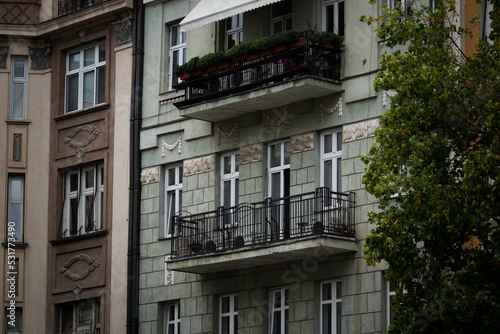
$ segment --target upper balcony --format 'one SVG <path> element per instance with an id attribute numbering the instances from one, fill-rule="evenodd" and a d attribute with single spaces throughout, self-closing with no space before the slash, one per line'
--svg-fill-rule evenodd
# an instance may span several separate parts
<path id="1" fill-rule="evenodd" d="M 172 242 L 171 260 L 168 264 L 168 269 L 196 273 L 206 273 L 250 267 L 309 258 L 313 257 L 318 258 L 334 254 L 357 251 L 354 223 L 355 193 L 333 193 L 327 188 L 319 188 L 313 192 L 276 199 L 269 198 L 262 202 L 241 204 L 231 208 L 221 207 L 214 211 L 188 216 L 175 216 L 174 235 Z"/>
<path id="2" fill-rule="evenodd" d="M 316 98 L 335 93 L 340 92 L 341 48 L 321 45 L 310 40 L 310 32 L 303 32 L 302 37 L 295 43 L 284 45 L 280 48 L 276 48 L 223 62 L 218 66 L 207 69 L 202 73 L 196 73 L 173 88 L 186 90 L 184 100 L 175 104 L 180 110 L 182 116 L 213 122 L 224 120 L 257 111 L 276 107 L 311 98 Z"/>
<path id="3" fill-rule="evenodd" d="M 58 3 L 58 16 L 60 16 L 72 13 L 77 11 L 80 10 L 91 7 L 101 3 L 109 1 L 110 0 L 59 0 Z"/>

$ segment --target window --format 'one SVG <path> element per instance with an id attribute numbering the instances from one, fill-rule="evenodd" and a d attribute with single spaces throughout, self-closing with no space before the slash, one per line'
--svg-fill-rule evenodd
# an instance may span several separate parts
<path id="1" fill-rule="evenodd" d="M 180 212 L 182 208 L 182 186 L 183 166 L 176 166 L 167 169 L 165 178 L 166 182 L 166 193 L 165 200 L 166 198 L 165 211 L 165 236 L 173 235 L 174 231 L 174 216 Z"/>
<path id="2" fill-rule="evenodd" d="M 101 104 L 105 102 L 106 64 L 106 46 L 104 42 L 96 45 L 90 46 L 68 53 L 66 59 L 66 104 L 65 111 L 70 112 L 79 110 Z"/>
<path id="3" fill-rule="evenodd" d="M 180 301 L 174 301 L 176 302 L 167 303 L 164 310 L 165 314 L 164 315 L 164 329 L 163 334 L 180 334 Z"/>
<path id="4" fill-rule="evenodd" d="M 342 131 L 329 131 L 323 133 L 321 137 L 321 186 L 327 187 L 331 190 L 337 192 L 341 192 L 341 172 L 342 150 Z"/>
<path id="5" fill-rule="evenodd" d="M 170 28 L 170 43 L 169 66 L 170 79 L 169 84 L 169 90 L 174 85 L 180 82 L 180 80 L 174 72 L 177 67 L 185 63 L 186 63 L 187 51 L 187 32 L 181 32 L 179 25 L 175 25 Z"/>
<path id="6" fill-rule="evenodd" d="M 7 240 L 11 241 L 13 237 L 15 242 L 23 242 L 24 212 L 24 176 L 9 176 L 8 181 L 8 207 L 7 211 L 8 219 L 7 236 Z"/>
<path id="7" fill-rule="evenodd" d="M 271 30 L 273 34 L 279 33 L 285 31 L 292 30 L 292 0 L 284 0 L 271 5 L 271 11 L 272 23 Z"/>
<path id="8" fill-rule="evenodd" d="M 338 334 L 342 332 L 341 328 L 342 310 L 342 292 L 341 281 L 329 281 L 321 284 L 321 334 Z"/>
<path id="9" fill-rule="evenodd" d="M 238 326 L 238 307 L 237 309 L 238 297 L 236 293 L 232 295 L 222 296 L 220 299 L 220 319 L 219 330 L 220 334 L 236 334 Z"/>
<path id="10" fill-rule="evenodd" d="M 481 11 L 480 15 L 482 19 L 481 22 L 481 39 L 484 41 L 488 41 L 492 42 L 489 37 L 489 36 L 492 30 L 491 27 L 492 20 L 491 22 L 490 14 L 493 10 L 493 3 L 490 1 L 483 1 L 481 4 Z"/>
<path id="11" fill-rule="evenodd" d="M 239 153 L 234 153 L 222 156 L 221 161 L 221 202 L 225 209 L 239 205 L 238 196 L 239 198 L 239 167 L 240 157 Z M 225 224 L 231 224 L 231 222 L 225 220 Z"/>
<path id="12" fill-rule="evenodd" d="M 397 287 L 397 282 L 392 282 L 386 281 L 386 315 L 387 329 L 390 326 L 395 315 L 395 313 L 392 305 L 394 296 L 395 296 Z"/>
<path id="13" fill-rule="evenodd" d="M 270 233 L 273 239 L 279 236 L 281 238 L 290 236 L 290 224 L 289 199 L 285 199 L 278 201 L 275 200 L 290 196 L 290 168 L 291 144 L 290 140 L 277 143 L 271 144 L 269 147 L 269 193 L 274 201 L 273 203 L 271 215 L 273 222 Z"/>
<path id="14" fill-rule="evenodd" d="M 21 120 L 26 119 L 27 89 L 27 59 L 23 58 L 13 57 L 11 61 L 11 72 L 10 95 L 10 119 L 14 119 Z"/>
<path id="15" fill-rule="evenodd" d="M 344 0 L 323 0 L 323 31 L 334 32 L 340 36 L 344 36 Z"/>
<path id="16" fill-rule="evenodd" d="M 22 332 L 22 308 L 16 307 L 15 309 L 11 309 L 9 307 L 5 308 L 5 333 L 8 334 L 21 334 Z"/>
<path id="17" fill-rule="evenodd" d="M 388 10 L 398 9 L 399 5 L 400 3 L 402 8 L 405 12 L 408 12 L 411 6 L 411 1 L 409 0 L 383 0 L 382 3 L 382 5 L 386 5 Z"/>
<path id="18" fill-rule="evenodd" d="M 289 311 L 289 288 L 278 288 L 271 290 L 271 299 L 270 311 L 270 333 L 277 334 L 284 334 L 288 333 Z"/>
<path id="19" fill-rule="evenodd" d="M 100 334 L 100 301 L 99 297 L 94 299 L 88 299 L 76 302 L 62 304 L 60 307 L 60 334 L 85 334 L 89 333 L 96 334 Z"/>
<path id="20" fill-rule="evenodd" d="M 66 172 L 64 177 L 65 183 L 65 200 L 63 210 L 63 224 L 62 237 L 81 235 L 97 231 L 102 229 L 103 213 L 104 177 L 104 168 L 102 164 L 74 169 Z"/>
<path id="21" fill-rule="evenodd" d="M 239 14 L 226 19 L 226 49 L 229 49 L 235 45 L 243 43 L 243 13 Z"/>

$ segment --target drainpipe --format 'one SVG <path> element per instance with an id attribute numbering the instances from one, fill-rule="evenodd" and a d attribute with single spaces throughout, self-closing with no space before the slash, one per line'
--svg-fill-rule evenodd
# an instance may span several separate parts
<path id="1" fill-rule="evenodd" d="M 127 334 L 139 334 L 139 272 L 140 250 L 140 206 L 141 184 L 140 180 L 141 168 L 141 160 L 139 140 L 142 114 L 143 58 L 144 60 L 144 8 L 142 0 L 133 0 L 133 38 L 131 104 L 130 133 L 130 153 L 129 208 L 129 232 L 127 280 Z"/>

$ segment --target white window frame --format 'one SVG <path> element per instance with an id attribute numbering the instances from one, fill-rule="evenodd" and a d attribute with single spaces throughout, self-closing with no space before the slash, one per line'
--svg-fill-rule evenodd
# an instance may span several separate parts
<path id="1" fill-rule="evenodd" d="M 24 120 L 26 119 L 27 101 L 27 83 L 28 71 L 27 66 L 28 60 L 24 57 L 11 57 L 10 95 L 10 108 L 9 119 Z M 16 76 L 15 70 L 15 66 L 16 62 L 23 62 L 23 76 Z M 14 86 L 22 85 L 22 96 L 20 99 L 16 99 Z M 23 105 L 20 107 L 22 115 L 15 115 L 15 111 L 19 108 L 18 103 L 20 103 Z"/>
<path id="2" fill-rule="evenodd" d="M 388 330 L 392 322 L 393 318 L 392 314 L 393 309 L 392 302 L 393 297 L 396 295 L 396 284 L 393 283 L 395 282 L 391 282 L 386 280 L 386 318 L 387 330 Z"/>
<path id="3" fill-rule="evenodd" d="M 226 33 L 225 31 L 225 48 L 228 49 L 230 48 L 228 41 L 229 41 L 228 37 L 233 34 L 236 36 L 235 41 L 235 45 L 239 45 L 239 44 L 243 43 L 243 12 L 228 18 L 224 21 Z M 228 30 L 228 22 L 231 22 L 231 26 Z M 233 25 L 233 21 L 237 22 Z"/>
<path id="4" fill-rule="evenodd" d="M 322 187 L 328 187 L 331 191 L 336 192 L 341 192 L 342 188 L 341 185 L 341 181 L 342 149 L 338 149 L 340 143 L 340 148 L 342 148 L 342 130 L 329 130 L 321 133 L 321 161 L 320 172 L 321 178 L 320 182 Z M 325 162 L 331 161 L 332 168 L 331 172 L 332 180 L 332 184 L 325 184 Z M 332 142 L 331 144 L 332 148 L 332 152 L 325 152 L 325 141 L 331 134 Z"/>
<path id="5" fill-rule="evenodd" d="M 63 224 L 62 237 L 82 235 L 96 232 L 102 229 L 102 225 L 104 192 L 104 184 L 103 180 L 104 168 L 104 164 L 94 164 L 96 165 L 87 166 L 66 171 L 64 176 L 65 182 L 65 198 L 63 214 Z M 92 214 L 94 218 L 92 227 L 87 230 L 88 216 L 86 210 L 86 196 L 93 196 L 93 210 Z M 77 214 L 76 221 L 72 220 L 71 203 L 72 199 L 77 201 Z M 93 182 L 91 187 L 85 187 L 87 175 L 86 174 L 87 171 L 93 171 Z M 71 175 L 77 175 L 77 190 L 71 190 Z M 72 233 L 72 224 L 75 223 L 76 233 Z"/>
<path id="6" fill-rule="evenodd" d="M 23 242 L 24 230 L 24 224 L 25 188 L 25 181 L 24 176 L 17 176 L 13 175 L 8 177 L 8 197 L 7 220 L 8 225 L 7 228 L 7 238 L 15 237 L 15 242 Z M 19 206 L 20 213 L 19 222 L 12 220 L 12 214 L 13 206 Z M 19 194 L 14 194 L 13 187 L 13 182 L 20 182 L 21 184 L 19 191 Z M 15 230 L 13 233 L 9 230 L 9 227 L 13 227 Z M 11 226 L 11 222 L 13 222 L 15 226 Z"/>
<path id="7" fill-rule="evenodd" d="M 220 313 L 219 322 L 219 334 L 223 334 L 223 329 L 222 325 L 224 318 L 229 318 L 229 330 L 228 334 L 237 334 L 237 327 L 236 329 L 238 314 L 238 304 L 237 306 L 238 294 L 230 294 L 228 295 L 224 295 L 220 297 L 219 304 L 219 315 Z M 223 301 L 226 297 L 229 301 L 229 312 L 223 312 Z"/>
<path id="8" fill-rule="evenodd" d="M 182 209 L 182 188 L 183 164 L 176 164 L 169 167 L 165 169 L 165 212 L 164 235 L 166 237 L 172 237 L 172 233 L 170 232 L 174 223 L 173 216 L 180 212 Z M 169 185 L 171 180 L 169 173 L 172 169 L 174 173 L 174 177 L 173 184 Z M 175 199 L 173 206 L 174 212 L 171 212 L 171 202 L 172 194 L 174 195 Z"/>
<path id="9" fill-rule="evenodd" d="M 321 283 L 320 296 L 320 312 L 321 333 L 330 333 L 337 334 L 341 333 L 341 325 L 342 317 L 341 313 L 342 307 L 342 287 L 341 280 L 329 280 Z M 326 298 L 323 293 L 324 291 L 324 286 L 326 286 L 329 285 L 330 299 L 324 299 Z M 326 316 L 329 319 L 331 324 L 331 328 L 324 328 L 324 320 Z M 325 305 L 331 305 L 331 309 L 329 314 L 325 314 L 323 307 Z M 340 293 L 337 292 L 340 290 Z"/>
<path id="10" fill-rule="evenodd" d="M 343 26 L 340 30 L 340 25 L 341 21 L 345 23 L 345 19 L 344 12 L 340 13 L 339 6 L 341 2 L 344 7 L 344 0 L 323 0 L 322 21 L 322 31 L 329 31 L 327 25 L 327 13 L 332 7 L 333 11 L 333 32 L 340 36 L 344 36 L 343 32 L 345 31 Z M 344 9 L 345 12 L 345 6 Z"/>
<path id="11" fill-rule="evenodd" d="M 269 333 L 278 334 L 283 334 L 288 333 L 289 317 L 287 317 L 287 313 L 289 313 L 289 300 L 287 300 L 286 295 L 289 294 L 289 287 L 279 287 L 281 288 L 270 289 L 270 301 L 269 312 L 270 310 L 269 319 Z M 281 331 L 277 332 L 273 331 L 274 325 L 274 315 L 279 311 L 279 318 Z M 275 298 L 276 300 L 276 292 L 280 292 L 280 304 L 276 306 Z"/>
<path id="12" fill-rule="evenodd" d="M 175 72 L 176 67 L 184 64 L 187 60 L 187 32 L 182 32 L 179 25 L 171 25 L 169 31 L 169 46 L 170 44 L 169 53 L 169 90 L 172 90 L 172 86 L 180 82 L 180 78 L 176 77 Z M 174 67 L 174 59 L 178 59 L 178 63 Z M 177 51 L 179 57 L 174 57 Z M 174 41 L 178 41 L 179 42 L 173 45 Z"/>
<path id="13" fill-rule="evenodd" d="M 92 45 L 88 45 L 84 47 L 68 52 L 66 56 L 65 91 L 65 113 L 73 112 L 103 104 L 105 103 L 106 87 L 106 60 L 107 56 L 106 43 L 103 41 Z M 78 92 L 76 109 L 69 110 L 70 106 L 69 99 L 69 77 L 78 76 Z M 87 105 L 84 105 L 84 97 L 85 93 L 84 80 L 85 75 L 93 72 L 94 73 L 92 102 L 87 101 Z M 92 48 L 94 52 L 94 63 L 85 66 L 85 51 L 91 50 Z M 98 101 L 98 94 L 101 87 L 100 85 L 99 74 L 102 69 L 104 71 L 103 92 L 103 100 Z M 79 64 L 78 68 L 70 69 L 70 59 L 72 56 L 78 54 L 79 60 Z M 99 52 L 101 47 L 104 47 L 104 60 L 99 60 L 100 53 Z"/>
<path id="14" fill-rule="evenodd" d="M 59 313 L 60 313 L 60 321 L 59 327 L 62 334 L 64 325 L 65 332 L 69 329 L 65 327 L 68 325 L 63 323 L 63 308 L 71 308 L 73 317 L 72 324 L 72 333 L 78 334 L 79 333 L 87 333 L 87 332 L 99 334 L 101 326 L 100 322 L 101 316 L 101 307 L 100 298 L 95 298 L 91 299 L 87 299 L 80 301 L 61 305 Z M 79 324 L 81 312 L 83 307 L 90 308 L 90 323 L 86 324 Z"/>
<path id="15" fill-rule="evenodd" d="M 180 320 L 181 322 L 180 313 L 180 301 L 175 301 L 167 303 L 166 302 L 164 309 L 164 319 L 163 334 L 180 334 Z M 170 315 L 171 309 L 173 306 L 173 310 L 174 314 L 173 319 L 170 319 Z M 169 331 L 169 325 L 173 325 L 174 327 L 174 331 Z"/>
<path id="16" fill-rule="evenodd" d="M 285 158 L 286 146 L 289 146 L 290 152 L 290 161 L 292 156 L 291 151 L 291 141 L 289 139 L 276 142 L 270 143 L 268 147 L 268 180 L 269 178 L 268 187 L 268 197 L 270 197 L 274 200 L 288 196 L 290 191 L 290 184 L 288 184 L 288 189 L 286 189 L 285 174 L 288 169 L 290 174 L 290 162 L 286 163 Z M 284 217 L 285 217 L 285 205 L 280 205 L 280 210 L 279 215 L 280 219 L 279 224 L 279 229 L 278 233 L 280 238 L 284 238 L 286 233 L 286 229 Z M 277 166 L 271 166 L 272 160 L 273 146 L 277 146 L 275 145 L 280 145 L 280 164 Z M 273 175 L 279 174 L 280 184 L 280 193 L 277 198 L 273 194 Z M 268 235 L 272 236 L 272 231 L 268 230 Z M 271 213 L 268 214 L 271 216 Z"/>
<path id="17" fill-rule="evenodd" d="M 233 152 L 221 156 L 221 205 L 227 208 L 235 206 L 239 204 L 239 189 L 238 185 L 239 179 L 239 162 L 240 156 L 239 152 Z M 224 185 L 226 182 L 230 182 L 230 203 L 225 203 L 225 189 Z M 225 160 L 230 158 L 230 171 L 226 173 L 224 169 L 225 167 Z"/>

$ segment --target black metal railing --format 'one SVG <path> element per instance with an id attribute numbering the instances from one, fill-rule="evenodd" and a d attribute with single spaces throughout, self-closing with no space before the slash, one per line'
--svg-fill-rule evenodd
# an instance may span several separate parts
<path id="1" fill-rule="evenodd" d="M 103 2 L 110 1 L 108 0 L 59 0 L 58 5 L 58 16 L 60 16 L 72 13 L 77 11 L 83 9 L 90 7 Z"/>
<path id="2" fill-rule="evenodd" d="M 340 80 L 341 49 L 307 43 L 306 44 L 289 48 L 284 51 L 264 56 L 260 56 L 254 60 L 248 60 L 232 62 L 226 67 L 210 73 L 205 73 L 174 86 L 175 89 L 185 89 L 185 100 L 174 104 L 178 109 L 200 102 L 207 101 L 260 87 L 276 84 L 292 78 L 308 75 L 327 79 Z"/>
<path id="3" fill-rule="evenodd" d="M 241 248 L 276 243 L 295 238 L 324 235 L 348 237 L 355 237 L 354 221 L 355 193 L 333 193 L 327 188 L 318 188 L 315 192 L 275 199 L 268 198 L 262 202 L 247 204 L 242 204 L 229 208 L 219 207 L 217 210 L 188 216 L 175 216 L 174 223 L 174 235 L 172 245 L 172 258 L 176 258 L 235 250 Z"/>

